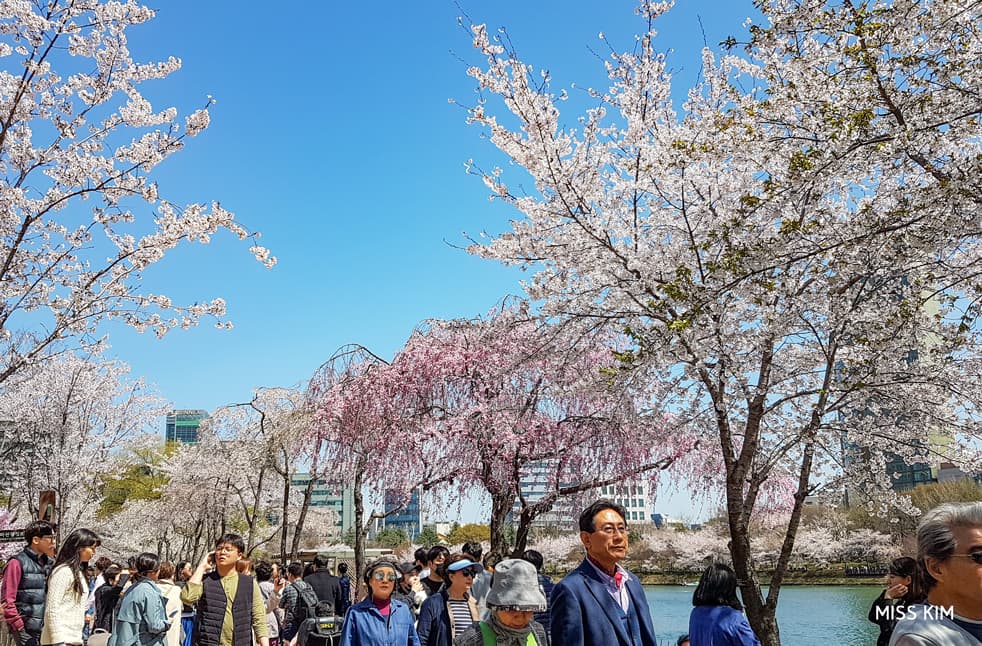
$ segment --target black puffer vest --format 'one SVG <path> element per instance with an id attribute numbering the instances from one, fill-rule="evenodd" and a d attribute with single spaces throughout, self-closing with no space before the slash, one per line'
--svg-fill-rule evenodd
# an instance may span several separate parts
<path id="1" fill-rule="evenodd" d="M 193 635 L 193 643 L 197 646 L 219 646 L 228 601 L 221 583 L 221 578 L 216 571 L 203 576 L 203 590 L 201 598 L 197 602 L 197 612 Z M 252 646 L 252 610 L 253 600 L 252 596 L 254 584 L 252 577 L 239 573 L 235 598 L 232 600 L 233 646 Z"/>
<path id="2" fill-rule="evenodd" d="M 15 600 L 15 605 L 24 622 L 25 632 L 31 635 L 40 636 L 44 616 L 46 592 L 46 581 L 51 570 L 51 560 L 45 555 L 39 554 L 29 549 L 25 549 L 14 557 L 20 563 L 22 572 Z"/>

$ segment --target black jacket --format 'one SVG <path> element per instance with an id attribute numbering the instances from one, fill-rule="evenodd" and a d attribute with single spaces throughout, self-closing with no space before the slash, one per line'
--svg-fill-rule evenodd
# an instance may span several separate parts
<path id="1" fill-rule="evenodd" d="M 94 602 L 95 610 L 95 616 L 92 628 L 94 630 L 100 628 L 112 633 L 112 628 L 114 612 L 122 591 L 122 585 L 117 584 L 114 585 L 104 584 L 96 590 Z"/>
<path id="2" fill-rule="evenodd" d="M 879 596 L 873 603 L 868 614 L 868 620 L 878 625 L 880 632 L 876 642 L 877 646 L 888 646 L 893 631 L 897 623 L 897 619 L 905 613 L 907 604 L 901 600 L 897 601 L 885 598 L 885 590 Z"/>
<path id="3" fill-rule="evenodd" d="M 319 570 L 303 578 L 303 581 L 312 587 L 316 594 L 319 601 L 331 603 L 334 609 L 334 614 L 343 616 L 342 614 L 345 608 L 345 604 L 343 598 L 339 579 L 326 570 Z"/>

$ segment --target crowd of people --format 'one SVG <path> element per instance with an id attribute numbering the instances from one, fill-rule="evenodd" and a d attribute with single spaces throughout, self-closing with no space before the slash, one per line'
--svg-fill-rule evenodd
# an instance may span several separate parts
<path id="1" fill-rule="evenodd" d="M 417 550 L 411 563 L 382 558 L 370 564 L 362 575 L 367 593 L 355 603 L 345 562 L 332 574 L 327 558 L 317 555 L 309 565 L 296 562 L 285 566 L 247 558 L 241 535 L 223 534 L 197 565 L 164 561 L 146 551 L 119 564 L 95 555 L 101 540 L 92 530 L 76 529 L 56 548 L 55 527 L 40 520 L 25 528 L 26 547 L 6 565 L 0 590 L 0 608 L 15 646 L 341 646 L 657 646 L 649 605 L 638 577 L 620 565 L 630 549 L 625 510 L 609 500 L 598 500 L 579 516 L 580 539 L 586 552 L 583 562 L 556 584 L 542 573 L 543 555 L 531 550 L 518 559 L 505 559 L 488 568 L 480 543 L 466 543 L 457 554 L 442 546 Z M 876 646 L 979 646 L 982 642 L 982 502 L 943 505 L 925 514 L 917 530 L 918 558 L 898 558 L 890 566 L 887 587 L 874 603 L 869 616 L 882 630 Z M 760 646 L 739 601 L 737 574 L 727 564 L 713 563 L 706 568 L 695 590 L 688 634 L 677 638 L 678 646 Z"/>

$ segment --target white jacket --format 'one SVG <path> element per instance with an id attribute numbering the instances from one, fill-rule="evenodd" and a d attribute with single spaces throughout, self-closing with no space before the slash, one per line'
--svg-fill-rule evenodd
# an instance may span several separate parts
<path id="1" fill-rule="evenodd" d="M 166 620 L 172 623 L 167 634 L 167 642 L 168 646 L 179 646 L 181 641 L 181 619 L 182 604 L 180 600 L 181 588 L 169 580 L 158 580 L 157 585 L 163 595 L 167 600 L 165 611 Z"/>
<path id="2" fill-rule="evenodd" d="M 69 565 L 61 564 L 52 571 L 47 582 L 48 587 L 45 606 L 44 621 L 40 642 L 44 646 L 61 643 L 72 644 L 82 644 L 82 636 L 84 625 L 84 617 L 87 605 L 88 593 L 77 595 L 72 588 L 73 573 Z M 83 576 L 79 575 L 78 578 L 83 590 L 88 591 L 88 585 Z"/>

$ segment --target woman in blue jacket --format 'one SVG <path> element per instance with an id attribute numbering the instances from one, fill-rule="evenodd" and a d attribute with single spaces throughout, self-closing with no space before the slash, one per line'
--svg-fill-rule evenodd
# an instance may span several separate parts
<path id="1" fill-rule="evenodd" d="M 146 552 L 138 555 L 135 559 L 135 569 L 130 574 L 131 585 L 122 595 L 114 620 L 108 646 L 165 646 L 168 632 L 172 621 L 176 620 L 176 616 L 168 618 L 165 611 L 167 601 L 156 584 L 160 566 L 159 558 L 154 554 Z"/>
<path id="2" fill-rule="evenodd" d="M 414 626 L 414 616 L 412 610 L 404 603 L 391 597 L 396 585 L 402 576 L 395 564 L 384 560 L 379 560 L 368 566 L 365 575 L 365 581 L 369 588 L 369 593 L 364 600 L 352 606 L 346 614 L 341 635 L 341 646 L 421 646 Z"/>
<path id="3" fill-rule="evenodd" d="M 444 588 L 426 599 L 421 606 L 418 619 L 418 633 L 422 646 L 452 646 L 456 639 L 480 619 L 478 607 L 475 599 L 469 593 L 476 573 L 483 571 L 483 567 L 462 553 L 456 553 L 447 558 L 440 566 L 440 573 L 444 581 Z"/>
<path id="4" fill-rule="evenodd" d="M 733 569 L 724 564 L 714 563 L 705 570 L 693 595 L 693 609 L 690 615 L 689 628 L 689 638 L 692 646 L 761 646 L 742 611 L 742 606 L 736 594 L 737 579 Z"/>

